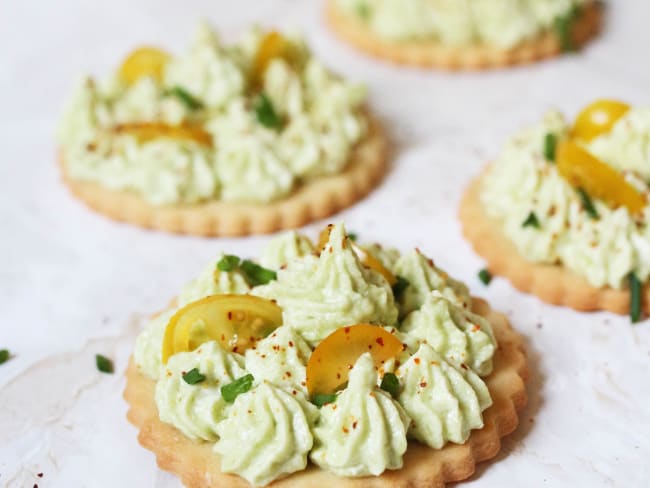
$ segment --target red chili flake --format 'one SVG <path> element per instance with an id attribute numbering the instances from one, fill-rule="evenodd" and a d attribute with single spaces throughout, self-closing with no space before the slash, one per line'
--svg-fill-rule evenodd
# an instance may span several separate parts
<path id="1" fill-rule="evenodd" d="M 236 353 L 238 349 L 238 346 L 236 346 L 233 348 L 233 352 Z"/>
<path id="2" fill-rule="evenodd" d="M 344 329 L 344 333 L 348 334 L 350 331 L 350 327 L 345 327 Z"/>
<path id="3" fill-rule="evenodd" d="M 467 364 L 466 366 L 463 362 L 463 364 L 461 364 L 461 368 L 465 369 L 463 370 L 468 370 Z"/>
<path id="4" fill-rule="evenodd" d="M 372 345 L 368 345 L 368 349 L 371 350 L 373 346 Z"/>
<path id="5" fill-rule="evenodd" d="M 427 262 L 428 265 L 432 268 L 434 267 L 434 263 L 432 259 L 428 259 Z"/>
<path id="6" fill-rule="evenodd" d="M 223 333 L 221 336 L 221 341 L 225 341 L 225 336 Z"/>
<path id="7" fill-rule="evenodd" d="M 378 337 L 375 342 L 381 346 L 382 346 L 383 348 L 384 344 L 383 338 L 379 337 Z"/>
<path id="8" fill-rule="evenodd" d="M 295 396 L 297 393 L 298 392 L 294 389 L 293 391 L 292 389 L 292 394 Z"/>
<path id="9" fill-rule="evenodd" d="M 228 311 L 227 317 L 228 315 L 228 320 L 232 320 L 232 311 Z"/>
<path id="10" fill-rule="evenodd" d="M 287 371 L 286 374 L 289 378 L 290 377 L 292 376 L 291 372 Z"/>
<path id="11" fill-rule="evenodd" d="M 416 364 L 418 364 L 419 366 L 420 362 L 420 358 L 416 358 L 418 357 L 414 358 L 415 365 Z"/>
<path id="12" fill-rule="evenodd" d="M 358 422 L 356 421 L 354 421 L 352 425 L 352 428 L 355 429 L 356 429 Z"/>
<path id="13" fill-rule="evenodd" d="M 395 367 L 398 368 L 401 364 L 402 363 L 398 360 L 396 360 L 395 363 Z"/>
<path id="14" fill-rule="evenodd" d="M 481 329 L 479 325 L 474 324 L 472 328 L 472 332 L 476 332 L 480 330 Z"/>
<path id="15" fill-rule="evenodd" d="M 422 381 L 419 385 L 421 388 L 425 388 L 427 386 L 427 382 L 426 381 Z"/>
<path id="16" fill-rule="evenodd" d="M 402 344 L 402 351 L 406 351 L 407 347 L 407 344 L 403 343 Z"/>
<path id="17" fill-rule="evenodd" d="M 337 379 L 340 379 L 341 378 L 341 374 L 339 373 L 337 373 Z"/>
<path id="18" fill-rule="evenodd" d="M 290 346 L 288 347 L 294 347 L 294 345 L 293 341 L 289 341 L 288 345 Z"/>
<path id="19" fill-rule="evenodd" d="M 41 472 L 37 474 L 37 477 L 42 478 L 44 474 Z"/>
<path id="20" fill-rule="evenodd" d="M 353 367 L 353 365 L 351 364 L 348 365 L 348 370 L 351 370 Z"/>
<path id="21" fill-rule="evenodd" d="M 270 301 L 275 304 L 277 304 L 277 300 L 275 299 L 271 299 Z"/>

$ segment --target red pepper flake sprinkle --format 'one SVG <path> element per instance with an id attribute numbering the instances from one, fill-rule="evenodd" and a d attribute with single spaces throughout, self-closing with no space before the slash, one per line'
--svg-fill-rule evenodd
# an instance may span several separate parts
<path id="1" fill-rule="evenodd" d="M 350 327 L 345 327 L 344 329 L 344 333 L 348 334 L 350 331 Z"/>
<path id="2" fill-rule="evenodd" d="M 427 382 L 426 381 L 422 381 L 419 385 L 421 388 L 425 388 L 427 386 Z"/>
<path id="3" fill-rule="evenodd" d="M 372 350 L 372 346 L 373 347 L 370 343 L 368 346 L 369 351 L 370 350 Z"/>
<path id="4" fill-rule="evenodd" d="M 232 320 L 232 315 L 233 315 L 232 311 L 228 311 L 227 317 L 228 315 L 228 320 Z"/>
<path id="5" fill-rule="evenodd" d="M 234 346 L 233 348 L 233 352 L 236 353 L 238 349 L 238 346 Z"/>
<path id="6" fill-rule="evenodd" d="M 353 429 L 356 429 L 357 427 L 358 422 L 356 421 L 354 421 L 352 425 Z"/>
<path id="7" fill-rule="evenodd" d="M 383 348 L 384 344 L 383 338 L 379 337 L 378 337 L 375 342 L 381 346 L 382 346 Z"/>
<path id="8" fill-rule="evenodd" d="M 225 341 L 225 336 L 223 333 L 221 336 L 221 341 Z"/>
<path id="9" fill-rule="evenodd" d="M 341 378 L 341 374 L 339 373 L 337 373 L 337 379 L 340 379 Z"/>
<path id="10" fill-rule="evenodd" d="M 291 372 L 287 371 L 286 374 L 289 378 L 290 377 L 292 376 Z"/>
<path id="11" fill-rule="evenodd" d="M 42 478 L 44 474 L 41 472 L 37 474 L 37 477 Z"/>
<path id="12" fill-rule="evenodd" d="M 461 366 L 464 370 L 468 370 L 467 364 L 466 366 L 463 362 L 463 364 L 461 364 Z"/>
<path id="13" fill-rule="evenodd" d="M 289 341 L 288 345 L 290 346 L 288 347 L 294 347 L 294 345 L 293 341 Z"/>
<path id="14" fill-rule="evenodd" d="M 474 324 L 472 328 L 472 332 L 476 332 L 480 330 L 481 329 L 479 325 Z"/>
<path id="15" fill-rule="evenodd" d="M 416 364 L 418 364 L 419 366 L 420 362 L 420 358 L 416 358 L 418 357 L 414 358 L 415 365 Z"/>

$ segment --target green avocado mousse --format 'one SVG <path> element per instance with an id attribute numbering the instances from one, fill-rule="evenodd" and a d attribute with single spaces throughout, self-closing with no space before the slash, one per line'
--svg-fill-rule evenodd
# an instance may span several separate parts
<path id="1" fill-rule="evenodd" d="M 156 421 L 174 430 L 174 437 L 209 450 L 219 469 L 209 476 L 237 475 L 255 487 L 293 476 L 309 487 L 310 475 L 358 478 L 395 473 L 406 476 L 410 451 L 434 455 L 450 443 L 465 446 L 474 431 L 484 428 L 486 412 L 494 402 L 489 379 L 506 363 L 494 361 L 500 350 L 497 338 L 503 325 L 470 297 L 467 287 L 447 274 L 419 250 L 403 254 L 398 250 L 356 243 L 341 224 L 327 226 L 317 243 L 294 231 L 272 239 L 257 262 L 232 254 L 219 254 L 195 280 L 186 285 L 171 309 L 153 318 L 137 338 L 133 366 L 140 380 L 155 384 L 154 405 Z M 171 456 L 181 456 L 183 451 L 176 448 Z"/>

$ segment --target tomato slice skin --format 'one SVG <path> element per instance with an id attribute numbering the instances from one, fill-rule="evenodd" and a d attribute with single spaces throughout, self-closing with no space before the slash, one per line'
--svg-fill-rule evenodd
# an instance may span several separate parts
<path id="1" fill-rule="evenodd" d="M 623 206 L 632 214 L 640 213 L 646 205 L 643 195 L 627 181 L 621 173 L 600 160 L 574 142 L 567 140 L 558 143 L 556 159 L 558 171 L 573 187 L 583 189 L 589 196 L 604 200 L 610 205 L 616 208 Z"/>
<path id="2" fill-rule="evenodd" d="M 241 353 L 282 325 L 282 309 L 272 301 L 250 295 L 223 294 L 209 296 L 191 303 L 180 309 L 172 316 L 165 331 L 162 349 L 162 360 L 164 365 L 173 354 L 192 351 L 205 342 L 216 340 L 224 350 Z"/>
<path id="3" fill-rule="evenodd" d="M 339 328 L 323 340 L 313 351 L 307 366 L 307 388 L 310 395 L 333 393 L 347 382 L 349 373 L 357 359 L 364 353 L 369 352 L 372 356 L 378 371 L 386 361 L 396 357 L 403 350 L 404 346 L 398 338 L 381 327 L 370 324 L 358 324 Z"/>
<path id="4" fill-rule="evenodd" d="M 572 137 L 588 142 L 605 133 L 609 133 L 618 120 L 626 114 L 630 109 L 630 105 L 616 100 L 606 99 L 601 99 L 592 103 L 583 109 L 577 117 L 572 132 Z"/>
<path id="5" fill-rule="evenodd" d="M 141 143 L 147 142 L 161 138 L 168 138 L 180 140 L 191 140 L 207 147 L 211 147 L 213 143 L 212 135 L 201 127 L 187 124 L 177 125 L 171 125 L 160 122 L 138 122 L 134 123 L 120 124 L 113 127 L 113 132 L 117 134 L 128 134 L 133 136 Z"/>
<path id="6" fill-rule="evenodd" d="M 122 81 L 128 85 L 132 85 L 140 79 L 146 77 L 150 77 L 158 82 L 162 81 L 164 70 L 171 57 L 168 53 L 158 48 L 149 46 L 143 46 L 132 51 L 125 59 L 119 69 L 119 76 Z"/>

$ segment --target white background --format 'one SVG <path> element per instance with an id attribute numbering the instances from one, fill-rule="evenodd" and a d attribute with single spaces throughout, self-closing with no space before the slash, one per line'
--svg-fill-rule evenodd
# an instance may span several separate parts
<path id="1" fill-rule="evenodd" d="M 135 429 L 126 422 L 122 375 L 142 317 L 161 308 L 220 249 L 253 257 L 269 237 L 241 239 L 198 239 L 145 231 L 112 222 L 84 208 L 63 187 L 55 162 L 56 148 L 53 136 L 64 99 L 77 76 L 84 71 L 102 75 L 113 69 L 134 45 L 155 43 L 177 52 L 187 45 L 198 18 L 209 18 L 230 39 L 253 22 L 302 28 L 316 53 L 335 70 L 369 85 L 371 107 L 387 122 L 394 145 L 393 169 L 381 187 L 361 203 L 338 216 L 364 240 L 375 240 L 404 249 L 417 246 L 508 316 L 525 337 L 530 361 L 529 406 L 522 414 L 520 429 L 506 441 L 497 461 L 481 465 L 468 486 L 647 486 L 650 470 L 650 322 L 631 327 L 627 319 L 605 313 L 584 314 L 549 306 L 515 291 L 503 278 L 484 288 L 475 276 L 483 264 L 462 239 L 456 216 L 461 189 L 498 150 L 505 138 L 524 124 L 537 120 L 545 110 L 556 105 L 571 114 L 598 96 L 618 97 L 636 104 L 647 104 L 650 73 L 648 62 L 650 3 L 640 0 L 610 2 L 606 32 L 583 53 L 529 67 L 481 74 L 448 74 L 396 68 L 366 58 L 334 39 L 323 24 L 320 2 L 292 0 L 187 1 L 115 0 L 108 2 L 2 0 L 0 8 L 0 348 L 8 347 L 16 357 L 0 367 L 0 486 L 31 487 L 177 487 L 177 479 L 156 469 L 153 456 L 137 444 Z M 94 353 L 102 353 L 115 359 L 116 375 L 108 376 L 95 371 Z M 324 223 L 309 226 L 312 233 Z"/>

